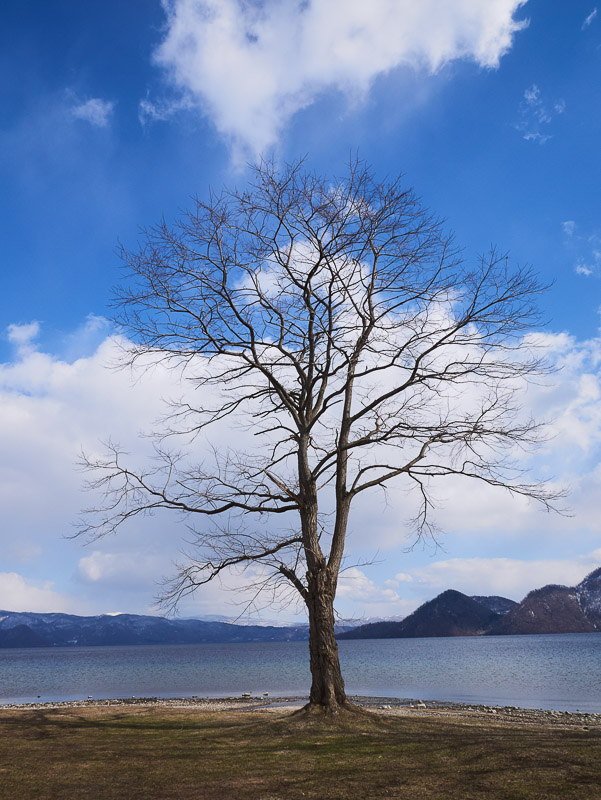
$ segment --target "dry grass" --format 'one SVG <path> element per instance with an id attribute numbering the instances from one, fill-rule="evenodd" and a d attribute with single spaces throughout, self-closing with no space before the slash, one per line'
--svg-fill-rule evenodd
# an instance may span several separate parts
<path id="1" fill-rule="evenodd" d="M 113 707 L 0 711 L 0 798 L 10 800 L 156 799 L 217 800 L 301 800 L 405 798 L 412 800 L 541 800 L 552 797 L 567 800 L 601 800 L 601 731 L 447 718 L 420 718 L 353 715 L 344 720 L 299 719 L 275 712 L 211 712 L 183 709 Z"/>

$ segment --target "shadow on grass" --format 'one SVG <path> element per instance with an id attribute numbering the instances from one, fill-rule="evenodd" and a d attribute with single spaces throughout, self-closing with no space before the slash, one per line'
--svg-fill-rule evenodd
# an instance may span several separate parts
<path id="1" fill-rule="evenodd" d="M 572 800 L 601 800 L 601 732 L 504 725 L 436 718 L 365 716 L 339 719 L 305 720 L 273 713 L 233 712 L 210 713 L 187 709 L 136 708 L 94 708 L 0 713 L 0 799 L 41 798 L 177 798 L 277 800 L 355 798 L 364 800 L 387 797 L 435 800 L 456 799 L 540 800 L 545 797 Z"/>

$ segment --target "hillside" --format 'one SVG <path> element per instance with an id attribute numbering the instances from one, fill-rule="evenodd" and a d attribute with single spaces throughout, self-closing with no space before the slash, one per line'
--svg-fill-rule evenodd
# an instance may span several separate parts
<path id="1" fill-rule="evenodd" d="M 601 630 L 601 568 L 590 573 L 576 588 L 578 593 L 579 604 L 586 618 L 595 625 L 596 630 Z"/>
<path id="2" fill-rule="evenodd" d="M 521 603 L 493 624 L 488 632 L 493 635 L 510 634 L 514 635 L 523 634 L 565 633 L 592 632 L 596 630 L 595 625 L 587 618 L 580 605 L 578 593 L 575 589 L 562 586 L 550 585 L 530 592 Z"/>
<path id="3" fill-rule="evenodd" d="M 151 616 L 127 614 L 93 616 L 89 617 L 56 613 L 36 613 L 0 611 L 0 647 L 61 646 L 133 645 L 144 644 L 186 644 L 236 642 L 299 641 L 308 639 L 308 627 L 304 625 L 283 627 L 252 625 L 236 625 L 231 623 L 190 619 L 169 619 Z"/>
<path id="4" fill-rule="evenodd" d="M 507 613 L 518 605 L 516 601 L 503 597 L 494 595 L 492 596 L 471 596 L 471 599 L 484 606 L 490 610 L 498 614 L 503 615 Z"/>
<path id="5" fill-rule="evenodd" d="M 455 590 L 447 590 L 435 598 L 424 604 L 401 622 L 383 622 L 365 625 L 340 635 L 338 639 L 375 638 L 404 638 L 461 636 L 478 635 L 484 633 L 501 616 L 477 601 Z"/>

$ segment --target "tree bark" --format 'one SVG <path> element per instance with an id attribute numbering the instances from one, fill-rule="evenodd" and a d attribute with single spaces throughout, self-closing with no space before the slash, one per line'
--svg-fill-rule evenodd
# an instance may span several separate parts
<path id="1" fill-rule="evenodd" d="M 310 636 L 309 640 L 312 681 L 309 708 L 335 714 L 349 706 L 346 695 L 339 661 L 338 650 L 334 629 L 334 611 L 335 579 L 326 566 L 308 575 L 307 603 L 309 615 Z"/>

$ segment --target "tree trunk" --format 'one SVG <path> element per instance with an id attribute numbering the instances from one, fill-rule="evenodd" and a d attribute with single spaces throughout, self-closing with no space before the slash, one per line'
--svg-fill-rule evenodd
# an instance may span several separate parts
<path id="1" fill-rule="evenodd" d="M 309 616 L 310 636 L 309 640 L 312 681 L 309 710 L 321 710 L 328 713 L 336 713 L 349 706 L 345 692 L 338 654 L 338 649 L 334 631 L 334 607 L 335 581 L 333 581 L 328 569 L 324 567 L 315 573 L 308 575 L 308 596 L 307 601 Z"/>

